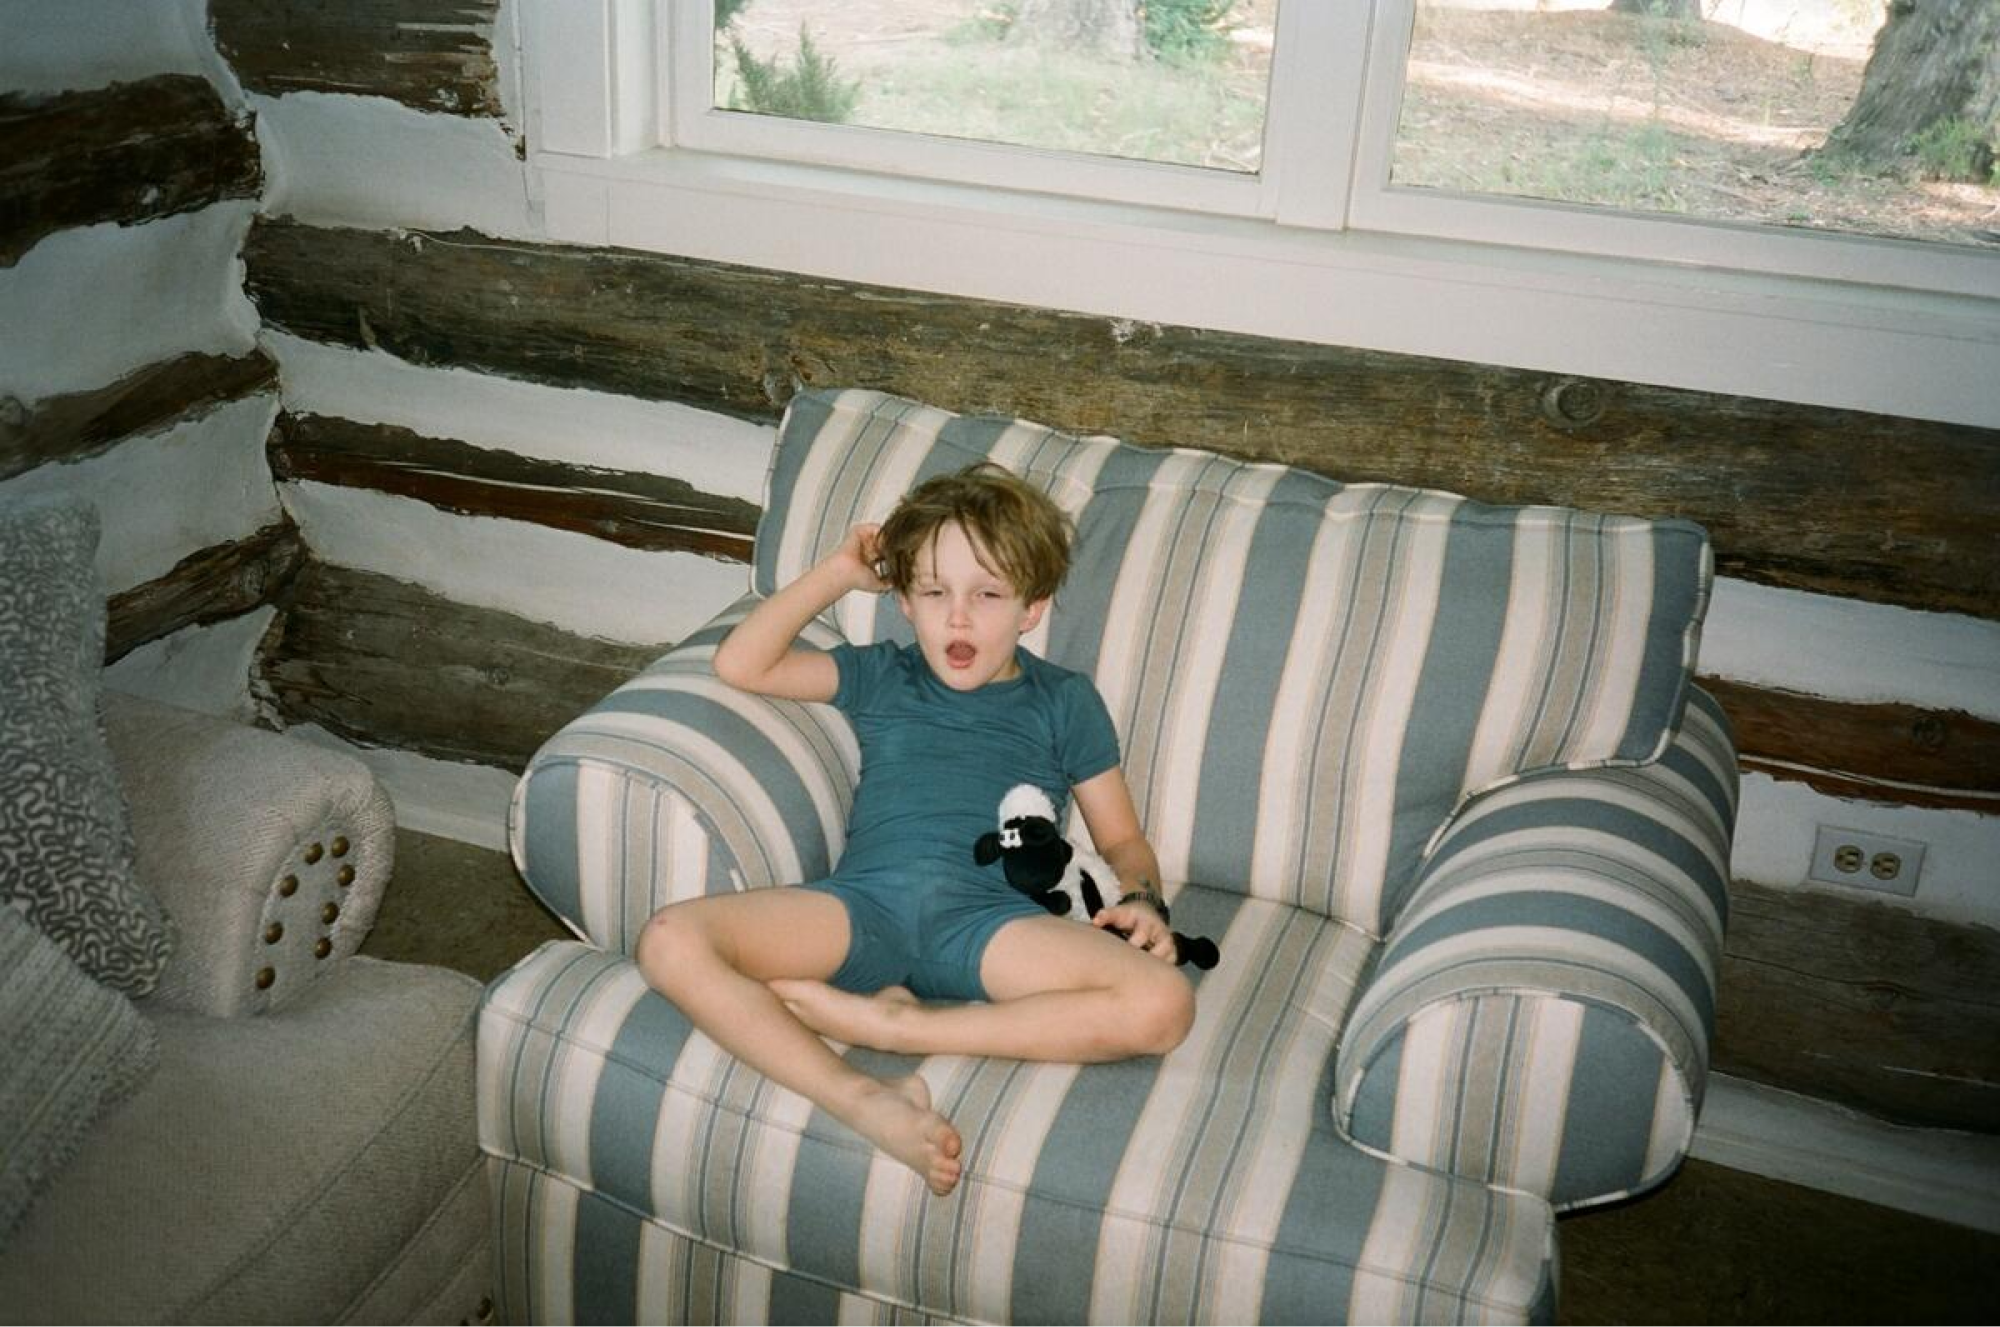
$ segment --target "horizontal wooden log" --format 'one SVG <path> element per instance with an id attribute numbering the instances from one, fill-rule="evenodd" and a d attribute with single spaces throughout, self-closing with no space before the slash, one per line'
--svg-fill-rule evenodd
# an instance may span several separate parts
<path id="1" fill-rule="evenodd" d="M 1876 900 L 1784 890 L 1738 881 L 1732 885 L 1732 911 L 1721 972 L 1714 1069 L 1855 1107 L 1900 1123 L 2000 1132 L 2000 931 L 1927 918 Z"/>
<path id="2" fill-rule="evenodd" d="M 1736 735 L 1741 767 L 1789 781 L 1802 781 L 1831 795 L 1916 806 L 2000 812 L 2000 724 L 1959 711 L 1928 709 L 1906 704 L 1846 702 L 1705 676 L 1698 682 L 1724 706 Z"/>
<path id="3" fill-rule="evenodd" d="M 12 401 L 0 410 L 0 481 L 47 463 L 77 461 L 102 453 L 127 437 L 158 432 L 179 422 L 199 417 L 217 406 L 277 388 L 277 364 L 259 349 L 240 356 L 191 353 L 146 366 L 104 388 L 46 398 L 31 409 Z"/>
<path id="4" fill-rule="evenodd" d="M 386 97 L 421 110 L 494 118 L 502 114 L 493 38 L 498 0 L 355 0 L 307 4 L 294 0 L 209 0 L 208 13 L 217 45 L 246 89 L 272 95 L 304 91 Z"/>
<path id="5" fill-rule="evenodd" d="M 433 757 L 521 770 L 536 749 L 556 730 L 667 650 L 668 644 L 649 647 L 594 640 L 494 610 L 466 606 L 389 577 L 310 561 L 291 584 L 257 655 L 260 687 L 284 723 L 313 723 L 360 744 L 402 749 Z"/>
<path id="6" fill-rule="evenodd" d="M 95 90 L 40 96 L 0 94 L 0 266 L 11 266 L 43 236 L 68 227 L 114 222 L 127 225 L 204 207 L 224 199 L 256 197 L 261 192 L 262 175 L 256 139 L 250 125 L 230 111 L 207 80 L 192 75 L 170 74 Z"/>
<path id="7" fill-rule="evenodd" d="M 297 528 L 288 519 L 265 527 L 243 539 L 199 551 L 180 561 L 166 575 L 110 597 L 106 660 L 112 663 L 135 648 L 188 627 L 232 619 L 273 601 L 285 590 L 305 558 Z"/>
<path id="8" fill-rule="evenodd" d="M 361 487 L 420 500 L 450 512 L 521 520 L 588 534 L 637 549 L 691 551 L 747 563 L 760 509 L 744 500 L 705 494 L 680 479 L 536 459 L 453 440 L 430 438 L 399 427 L 359 423 L 326 416 L 285 414 L 273 429 L 268 453 L 277 478 Z"/>
<path id="9" fill-rule="evenodd" d="M 1383 481 L 1442 488 L 1494 503 L 1561 503 L 1597 510 L 1698 519 L 1712 532 L 1719 570 L 1742 579 L 1883 603 L 2000 618 L 2000 431 L 1634 384 L 1556 378 L 1544 373 L 1103 318 L 764 271 L 650 253 L 495 240 L 475 234 L 396 234 L 260 221 L 246 243 L 247 286 L 270 324 L 306 338 L 386 350 L 406 360 L 687 404 L 748 418 L 771 420 L 800 385 L 856 385 L 890 390 L 955 410 L 1014 414 L 1078 432 L 1107 432 L 1146 444 L 1180 444 L 1306 467 L 1346 481 Z"/>

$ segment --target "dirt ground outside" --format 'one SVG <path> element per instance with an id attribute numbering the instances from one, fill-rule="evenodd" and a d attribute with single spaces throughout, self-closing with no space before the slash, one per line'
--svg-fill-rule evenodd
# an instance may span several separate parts
<path id="1" fill-rule="evenodd" d="M 1836 163 L 1814 152 L 1854 103 L 1880 11 L 1879 0 L 1711 0 L 1705 23 L 1672 23 L 1608 13 L 1603 0 L 1433 0 L 1418 13 L 1392 170 L 1394 185 L 1593 204 L 1622 209 L 2000 248 L 2000 186 L 1924 179 L 1915 166 L 1888 175 Z M 1187 65 L 1116 69 L 1073 52 L 1030 49 L 1005 39 L 1011 6 L 998 0 L 853 0 L 835 7 L 808 0 L 747 0 L 733 27 L 752 51 L 782 60 L 794 57 L 801 27 L 862 94 L 852 122 L 1245 171 L 1258 169 L 1276 0 L 1239 0 L 1229 18 L 1223 55 Z"/>

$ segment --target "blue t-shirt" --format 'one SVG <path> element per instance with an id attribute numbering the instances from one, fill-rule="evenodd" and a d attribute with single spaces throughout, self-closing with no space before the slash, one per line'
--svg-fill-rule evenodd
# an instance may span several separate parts
<path id="1" fill-rule="evenodd" d="M 1118 766 L 1118 738 L 1109 714 L 1091 679 L 1016 648 L 1019 676 L 963 693 L 938 681 L 916 646 L 883 642 L 863 647 L 840 645 L 831 651 L 840 679 L 833 702 L 855 725 L 861 752 L 861 777 L 850 817 L 848 841 L 833 877 L 853 881 L 876 874 L 940 873 L 959 878 L 1002 879 L 999 867 L 981 868 L 972 859 L 978 837 L 997 828 L 1000 800 L 1016 783 L 1034 783 L 1049 796 L 1061 822 L 1071 787 Z"/>

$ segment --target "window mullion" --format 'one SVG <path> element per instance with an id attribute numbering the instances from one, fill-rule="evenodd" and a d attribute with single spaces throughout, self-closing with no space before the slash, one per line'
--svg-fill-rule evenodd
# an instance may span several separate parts
<path id="1" fill-rule="evenodd" d="M 1330 4 L 1307 0 L 1287 0 L 1279 5 L 1264 153 L 1264 172 L 1275 199 L 1274 215 L 1281 224 L 1336 230 L 1346 224 L 1360 125 L 1374 4 L 1359 0 Z"/>

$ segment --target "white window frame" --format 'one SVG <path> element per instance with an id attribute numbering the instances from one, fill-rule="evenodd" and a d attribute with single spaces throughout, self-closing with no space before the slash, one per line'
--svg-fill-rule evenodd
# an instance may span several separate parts
<path id="1" fill-rule="evenodd" d="M 1262 174 L 1256 182 L 1224 173 L 714 112 L 705 106 L 712 47 L 708 0 L 520 0 L 530 191 L 542 203 L 549 237 L 1135 319 L 2000 426 L 2000 257 L 1911 243 L 1680 220 L 1389 186 L 1388 165 L 1414 0 L 1293 0 L 1281 5 Z"/>

